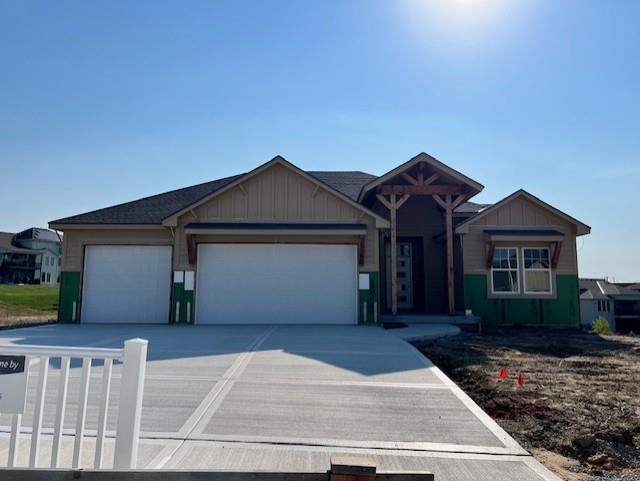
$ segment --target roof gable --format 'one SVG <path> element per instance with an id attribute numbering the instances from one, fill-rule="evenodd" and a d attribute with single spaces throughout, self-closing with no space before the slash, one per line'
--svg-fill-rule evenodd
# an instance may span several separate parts
<path id="1" fill-rule="evenodd" d="M 467 197 L 471 197 L 484 189 L 483 185 L 441 162 L 429 154 L 422 152 L 411 159 L 363 186 L 358 198 L 362 201 L 366 193 L 378 186 L 398 176 L 420 163 L 424 163 L 431 167 L 436 171 L 450 178 L 467 186 L 470 190 L 470 195 Z"/>
<path id="2" fill-rule="evenodd" d="M 538 198 L 524 190 L 520 189 L 512 194 L 459 224 L 456 228 L 456 233 L 465 234 L 469 232 L 469 226 L 477 223 L 488 216 L 497 212 L 519 199 L 522 199 L 551 214 L 576 227 L 576 235 L 582 235 L 589 234 L 591 229 L 590 227 Z M 551 222 L 540 222 L 536 219 L 532 222 L 527 220 L 523 214 L 523 221 L 521 225 L 549 225 Z M 509 223 L 500 223 L 503 225 L 509 225 Z"/>
<path id="3" fill-rule="evenodd" d="M 210 202 L 214 199 L 223 196 L 234 189 L 242 191 L 242 195 L 246 194 L 243 184 L 248 184 L 251 180 L 272 169 L 279 167 L 293 173 L 311 183 L 315 186 L 315 192 L 319 189 L 344 203 L 348 204 L 351 208 L 364 213 L 375 219 L 377 227 L 388 227 L 388 221 L 339 190 L 321 180 L 322 177 L 332 177 L 333 182 L 341 174 L 333 173 L 329 176 L 325 173 L 316 173 L 315 176 L 298 168 L 279 155 L 248 173 L 238 177 L 223 187 L 191 204 L 163 219 L 162 224 L 168 226 L 176 226 L 178 222 L 178 218 L 183 215 L 190 212 L 194 212 L 203 205 Z M 354 181 L 350 180 L 346 183 L 353 184 L 357 184 L 358 180 Z M 362 173 L 362 175 L 357 177 L 360 179 L 367 175 Z"/>

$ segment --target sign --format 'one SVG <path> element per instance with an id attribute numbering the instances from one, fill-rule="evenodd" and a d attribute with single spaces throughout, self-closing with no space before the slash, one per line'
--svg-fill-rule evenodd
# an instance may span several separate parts
<path id="1" fill-rule="evenodd" d="M 23 414 L 25 407 L 28 373 L 28 364 L 25 356 L 4 356 L 0 355 L 0 412 L 4 414 Z"/>

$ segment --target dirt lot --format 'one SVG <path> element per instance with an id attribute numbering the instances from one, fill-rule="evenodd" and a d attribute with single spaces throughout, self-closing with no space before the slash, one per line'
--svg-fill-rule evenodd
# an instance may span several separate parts
<path id="1" fill-rule="evenodd" d="M 50 322 L 55 322 L 57 315 L 56 311 L 47 312 L 25 309 L 21 309 L 19 313 L 12 309 L 8 309 L 0 305 L 0 327 L 5 326 L 18 327 L 16 326 L 39 324 Z"/>
<path id="2" fill-rule="evenodd" d="M 519 330 L 485 335 L 465 335 L 419 346 L 424 353 L 451 377 L 508 432 L 543 463 L 567 480 L 610 479 L 640 480 L 640 336 L 600 336 L 573 331 L 545 330 Z M 508 369 L 508 377 L 501 381 L 498 375 L 501 368 Z M 523 373 L 524 385 L 518 385 L 518 373 Z"/>

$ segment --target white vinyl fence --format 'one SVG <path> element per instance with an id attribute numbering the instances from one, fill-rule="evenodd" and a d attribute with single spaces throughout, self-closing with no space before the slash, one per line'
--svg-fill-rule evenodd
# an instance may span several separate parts
<path id="1" fill-rule="evenodd" d="M 132 339 L 124 342 L 124 347 L 119 349 L 25 345 L 0 346 L 0 356 L 26 356 L 26 365 L 33 359 L 39 360 L 35 404 L 32 425 L 28 466 L 32 468 L 43 467 L 38 465 L 39 453 L 42 434 L 42 424 L 49 365 L 52 358 L 60 358 L 60 366 L 50 465 L 45 467 L 60 468 L 60 463 L 71 359 L 82 359 L 72 462 L 72 468 L 82 468 L 81 463 L 85 434 L 85 425 L 91 376 L 92 360 L 102 360 L 103 364 L 96 436 L 94 468 L 99 469 L 103 467 L 104 446 L 113 364 L 115 360 L 123 363 L 116 429 L 114 460 L 114 469 L 131 469 L 136 467 L 148 340 Z M 8 454 L 7 467 L 16 467 L 22 424 L 22 414 L 13 414 Z"/>

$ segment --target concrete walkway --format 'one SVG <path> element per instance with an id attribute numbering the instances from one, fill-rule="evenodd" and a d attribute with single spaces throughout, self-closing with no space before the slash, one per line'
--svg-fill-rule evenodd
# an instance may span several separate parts
<path id="1" fill-rule="evenodd" d="M 403 338 L 456 334 L 455 326 L 429 325 L 390 330 L 369 326 L 126 326 L 57 325 L 0 332 L 0 344 L 41 344 L 116 347 L 131 336 L 149 339 L 150 347 L 146 378 L 139 466 L 144 468 L 238 470 L 325 471 L 333 454 L 358 454 L 376 458 L 381 470 L 431 470 L 438 480 L 557 480 L 514 441 L 462 391 Z M 65 427 L 74 427 L 80 365 L 76 362 L 72 371 Z M 55 410 L 57 365 L 52 363 L 43 425 L 51 428 Z M 94 366 L 87 429 L 95 429 L 101 366 Z M 46 437 L 40 453 L 41 465 L 47 467 L 51 441 Z M 114 366 L 113 401 L 117 400 L 121 372 L 119 366 Z M 7 434 L 0 436 L 0 465 L 6 464 Z M 63 465 L 69 465 L 73 439 L 66 435 Z M 84 454 L 87 468 L 92 464 L 93 446 L 89 438 Z M 108 428 L 114 430 L 117 411 L 115 402 L 108 419 Z M 30 427 L 33 404 L 29 402 L 22 425 Z M 24 436 L 21 463 L 26 464 L 29 438 Z M 8 432 L 9 417 L 0 415 L 0 431 Z M 113 456 L 111 439 L 105 458 L 108 467 Z M 34 396 L 35 383 L 30 383 L 30 398 Z"/>

